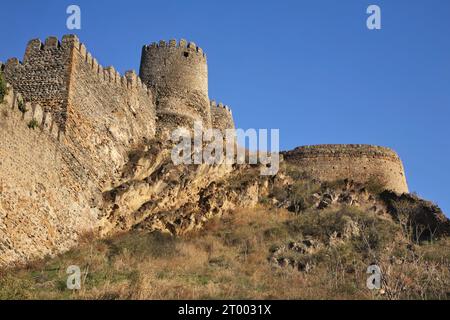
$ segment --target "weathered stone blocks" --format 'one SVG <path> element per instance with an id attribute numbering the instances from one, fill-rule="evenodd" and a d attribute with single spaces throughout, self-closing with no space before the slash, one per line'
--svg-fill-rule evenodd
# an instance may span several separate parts
<path id="1" fill-rule="evenodd" d="M 361 183 L 375 183 L 383 185 L 386 189 L 401 193 L 409 192 L 402 162 L 397 154 L 392 150 L 388 148 L 369 145 L 349 145 L 321 145 L 300 147 L 293 150 L 283 153 L 284 159 L 289 163 L 296 165 L 298 170 L 302 171 L 307 177 L 322 181 L 333 181 L 345 179 L 349 179 Z"/>
<path id="2" fill-rule="evenodd" d="M 194 43 L 182 39 L 177 46 L 176 40 L 170 40 L 168 44 L 165 40 L 143 47 L 140 70 L 140 77 L 148 87 L 153 89 L 157 103 L 158 131 L 162 135 L 181 126 L 193 127 L 193 121 L 202 121 L 205 128 L 211 127 L 211 114 L 208 95 L 208 73 L 206 57 L 201 49 Z M 180 121 L 176 119 L 184 119 Z"/>

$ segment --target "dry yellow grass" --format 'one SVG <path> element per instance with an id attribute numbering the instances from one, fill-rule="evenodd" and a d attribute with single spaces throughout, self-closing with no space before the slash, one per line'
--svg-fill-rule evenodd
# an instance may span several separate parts
<path id="1" fill-rule="evenodd" d="M 289 267 L 282 268 L 269 263 L 270 250 L 274 246 L 300 239 L 306 234 L 319 235 L 315 233 L 335 227 L 339 228 L 340 222 L 339 218 L 328 225 L 320 225 L 332 212 L 322 218 L 315 218 L 318 212 L 303 216 L 296 216 L 282 210 L 272 210 L 261 208 L 256 210 L 242 210 L 220 220 L 210 222 L 204 231 L 181 238 L 176 238 L 166 235 L 133 232 L 109 239 L 94 241 L 90 238 L 82 246 L 58 257 L 35 263 L 27 268 L 9 271 L 2 274 L 0 280 L 0 298 L 5 299 L 356 299 L 389 298 L 375 293 L 366 288 L 366 269 L 372 258 L 360 250 L 362 245 L 356 238 L 334 247 L 327 247 L 311 257 L 317 266 L 308 274 Z M 448 252 L 448 244 L 441 243 L 422 247 L 428 267 L 433 266 L 433 277 L 439 277 L 440 281 L 434 281 L 426 289 L 423 284 L 428 280 L 422 262 L 404 264 L 401 269 L 396 265 L 390 266 L 392 274 L 402 271 L 410 283 L 405 291 L 395 291 L 400 295 L 393 298 L 448 298 L 446 290 L 449 286 L 448 257 L 433 247 Z M 83 273 L 82 290 L 75 292 L 66 289 L 66 268 L 70 265 L 79 265 Z M 396 235 L 391 232 L 392 222 L 379 221 L 378 231 L 387 233 L 377 239 L 380 263 L 385 263 L 383 251 Z M 416 278 L 407 277 L 412 271 Z"/>

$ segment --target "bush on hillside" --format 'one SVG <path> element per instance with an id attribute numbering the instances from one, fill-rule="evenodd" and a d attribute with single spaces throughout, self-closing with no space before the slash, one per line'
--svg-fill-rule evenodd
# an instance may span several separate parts
<path id="1" fill-rule="evenodd" d="M 6 94 L 7 94 L 7 89 L 6 82 L 0 70 L 0 103 L 2 103 Z"/>

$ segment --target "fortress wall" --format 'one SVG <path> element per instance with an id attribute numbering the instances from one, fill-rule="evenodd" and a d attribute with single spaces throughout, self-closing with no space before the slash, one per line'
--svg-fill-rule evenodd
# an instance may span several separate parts
<path id="1" fill-rule="evenodd" d="M 386 189 L 392 190 L 399 193 L 404 193 L 408 192 L 408 187 L 402 162 L 395 152 L 388 148 L 366 145 L 320 145 L 301 147 L 283 153 L 284 158 L 287 162 L 295 165 L 309 177 L 321 181 L 332 181 L 341 180 L 346 178 L 360 183 L 377 182 L 384 184 Z"/>
<path id="2" fill-rule="evenodd" d="M 91 202 L 95 195 L 92 187 L 81 169 L 61 142 L 63 135 L 51 114 L 39 106 L 28 103 L 25 106 L 28 111 L 24 113 L 18 109 L 21 95 L 11 88 L 0 107 L 0 130 L 2 134 L 0 141 L 0 266 L 22 263 L 45 256 L 66 251 L 74 245 L 81 234 L 96 228 L 98 211 Z M 29 126 L 33 119 L 39 126 Z"/>
<path id="3" fill-rule="evenodd" d="M 156 122 L 156 113 L 152 93 L 134 72 L 127 72 L 125 76 L 121 76 L 113 67 L 103 68 L 86 49 L 84 45 L 78 43 L 73 49 L 73 65 L 69 91 L 68 118 L 66 129 L 66 138 L 73 153 L 94 174 L 99 186 L 103 189 L 111 187 L 121 176 L 121 170 L 128 159 L 129 152 L 135 148 L 143 148 L 143 144 L 155 137 Z"/>
<path id="4" fill-rule="evenodd" d="M 231 109 L 228 106 L 221 103 L 217 104 L 215 101 L 211 101 L 210 104 L 211 108 L 211 112 L 212 126 L 214 128 L 222 130 L 224 134 L 226 129 L 235 129 L 235 126 L 233 118 Z"/>
<path id="5" fill-rule="evenodd" d="M 158 119 L 157 128 L 160 135 L 164 135 L 179 127 L 192 128 L 194 121 L 202 121 L 205 128 L 211 127 L 211 118 L 208 94 L 208 74 L 206 56 L 201 48 L 192 43 L 188 43 L 184 40 L 177 41 L 172 40 L 167 43 L 163 41 L 143 47 L 140 71 L 140 76 L 147 85 L 152 88 L 155 94 Z"/>
<path id="6" fill-rule="evenodd" d="M 74 35 L 65 35 L 61 41 L 54 37 L 47 38 L 43 44 L 40 40 L 31 40 L 27 47 L 23 63 L 11 58 L 4 67 L 5 78 L 33 105 L 38 104 L 51 114 L 53 119 L 64 133 L 64 137 L 62 141 L 82 166 L 87 174 L 102 188 L 114 182 L 121 175 L 120 171 L 128 157 L 128 151 L 155 137 L 156 123 L 156 111 L 152 93 L 135 73 L 129 72 L 126 76 L 122 76 L 111 67 L 103 68 L 92 56 Z"/>
<path id="7" fill-rule="evenodd" d="M 25 101 L 35 103 L 41 104 L 46 110 L 50 110 L 61 127 L 65 124 L 68 92 L 67 84 L 70 64 L 70 54 L 71 48 L 70 43 L 63 41 L 61 44 L 56 37 L 50 37 L 43 43 L 38 39 L 32 40 L 28 43 L 24 57 L 23 62 L 21 62 L 16 58 L 9 59 L 6 64 L 4 74 L 7 81 L 17 90 L 22 93 Z"/>

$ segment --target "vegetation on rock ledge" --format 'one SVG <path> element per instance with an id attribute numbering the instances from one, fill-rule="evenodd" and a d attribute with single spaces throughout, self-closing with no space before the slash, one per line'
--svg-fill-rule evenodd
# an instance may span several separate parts
<path id="1" fill-rule="evenodd" d="M 0 70 L 0 103 L 3 103 L 5 95 L 7 94 L 7 89 L 6 82 L 3 76 L 3 74 Z"/>

